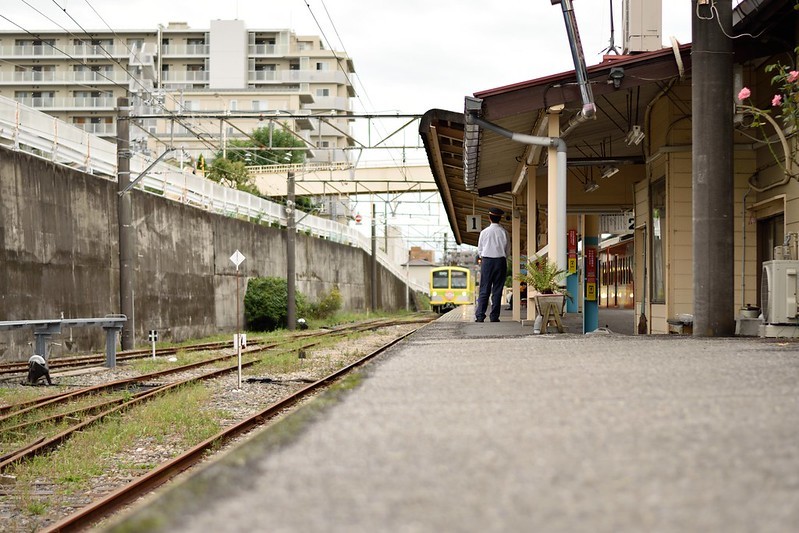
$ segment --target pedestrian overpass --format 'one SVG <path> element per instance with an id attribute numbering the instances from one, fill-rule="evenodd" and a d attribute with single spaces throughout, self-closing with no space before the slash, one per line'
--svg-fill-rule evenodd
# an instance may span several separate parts
<path id="1" fill-rule="evenodd" d="M 289 172 L 294 172 L 296 194 L 305 196 L 346 195 L 427 192 L 434 192 L 438 190 L 428 164 L 383 166 L 364 166 L 362 162 L 357 168 L 350 162 L 316 164 L 312 163 L 259 166 L 249 166 L 248 170 L 259 190 L 269 196 L 287 196 L 287 177 Z"/>

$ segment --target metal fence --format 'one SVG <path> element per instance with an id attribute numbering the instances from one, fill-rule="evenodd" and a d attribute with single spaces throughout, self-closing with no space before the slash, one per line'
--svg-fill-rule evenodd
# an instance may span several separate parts
<path id="1" fill-rule="evenodd" d="M 0 144 L 91 174 L 105 177 L 115 181 L 117 177 L 117 148 L 115 144 L 88 133 L 76 125 L 69 124 L 6 97 L 0 96 Z M 284 206 L 244 192 L 230 188 L 167 163 L 160 162 L 152 167 L 136 185 L 139 189 L 219 214 L 277 227 L 286 227 L 287 220 Z M 358 247 L 371 254 L 371 239 L 353 228 L 337 222 L 308 214 L 300 214 L 297 221 L 297 231 L 335 242 Z M 153 159 L 134 153 L 130 163 L 131 178 L 138 176 L 151 165 Z M 388 270 L 400 279 L 406 278 L 399 268 L 390 262 L 384 251 L 378 250 L 377 259 Z M 419 285 L 408 281 L 414 290 L 425 290 Z"/>

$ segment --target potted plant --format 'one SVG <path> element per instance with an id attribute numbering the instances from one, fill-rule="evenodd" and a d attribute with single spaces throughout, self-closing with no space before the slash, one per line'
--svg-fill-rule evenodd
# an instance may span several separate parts
<path id="1" fill-rule="evenodd" d="M 528 298 L 535 300 L 536 310 L 539 315 L 543 314 L 541 310 L 550 304 L 555 304 L 559 314 L 562 315 L 566 297 L 571 297 L 565 287 L 560 284 L 568 276 L 567 272 L 559 267 L 557 263 L 546 258 L 536 257 L 527 260 L 525 267 L 527 271 L 516 276 L 517 280 L 526 282 L 528 286 Z"/>

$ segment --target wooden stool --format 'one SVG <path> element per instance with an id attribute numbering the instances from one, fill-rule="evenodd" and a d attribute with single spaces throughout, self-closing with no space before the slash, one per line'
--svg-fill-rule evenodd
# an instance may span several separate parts
<path id="1" fill-rule="evenodd" d="M 542 326 L 541 333 L 547 333 L 550 324 L 556 326 L 558 333 L 564 333 L 564 328 L 562 324 L 558 310 L 556 305 L 552 303 L 544 303 L 542 311 Z"/>

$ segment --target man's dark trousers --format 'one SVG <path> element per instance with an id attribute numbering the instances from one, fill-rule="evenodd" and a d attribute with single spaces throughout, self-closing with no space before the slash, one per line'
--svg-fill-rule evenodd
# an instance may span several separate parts
<path id="1" fill-rule="evenodd" d="M 491 321 L 498 321 L 502 303 L 502 294 L 507 272 L 507 262 L 505 257 L 494 258 L 488 257 L 483 257 L 481 267 L 481 276 L 477 310 L 475 314 L 475 318 L 480 321 L 485 320 L 488 303 L 489 294 L 491 295 L 492 303 L 490 314 Z"/>

